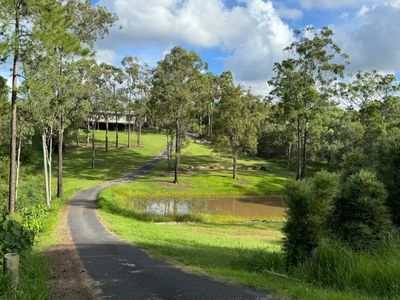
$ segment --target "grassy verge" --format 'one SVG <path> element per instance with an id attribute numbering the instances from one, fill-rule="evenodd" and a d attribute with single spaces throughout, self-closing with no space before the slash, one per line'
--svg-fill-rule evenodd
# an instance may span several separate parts
<path id="1" fill-rule="evenodd" d="M 72 195 L 81 189 L 88 188 L 106 180 L 117 178 L 124 175 L 136 167 L 142 164 L 163 149 L 165 142 L 164 136 L 156 133 L 145 132 L 142 137 L 143 147 L 127 149 L 127 136 L 124 132 L 119 135 L 120 145 L 118 149 L 112 148 L 116 137 L 110 131 L 110 147 L 109 152 L 105 152 L 103 147 L 104 131 L 97 131 L 96 136 L 96 166 L 94 170 L 90 169 L 91 149 L 83 146 L 79 148 L 73 147 L 68 148 L 65 154 L 64 187 L 64 198 L 53 200 L 52 205 L 46 220 L 43 232 L 38 237 L 37 242 L 30 253 L 21 259 L 20 282 L 16 291 L 12 290 L 0 271 L 0 299 L 47 299 L 51 288 L 49 281 L 50 269 L 45 253 L 48 248 L 58 242 L 60 238 L 57 230 L 60 217 L 61 209 Z M 42 184 L 44 180 L 40 170 L 41 164 L 36 161 L 41 160 L 39 147 L 36 151 L 30 152 L 35 157 L 36 163 L 29 167 L 29 172 L 36 172 L 35 176 L 31 175 L 27 178 L 32 178 L 36 184 Z M 23 205 L 30 205 L 27 199 Z M 53 189 L 56 185 L 56 179 L 54 178 Z M 44 194 L 40 194 L 42 199 L 44 204 Z M 37 193 L 43 191 L 39 186 Z M 56 169 L 52 173 L 56 175 Z"/>
<path id="2" fill-rule="evenodd" d="M 264 266 L 273 266 L 269 270 L 274 270 L 273 265 L 279 273 L 283 263 L 283 258 L 280 252 L 280 248 L 282 236 L 281 230 L 282 222 L 260 223 L 184 223 L 172 225 L 164 223 L 144 222 L 129 217 L 118 215 L 103 208 L 100 213 L 103 222 L 108 225 L 111 230 L 123 239 L 145 248 L 157 257 L 166 259 L 171 263 L 182 267 L 186 270 L 206 274 L 221 280 L 255 287 L 272 291 L 279 296 L 289 296 L 301 299 L 381 299 L 361 295 L 357 293 L 336 291 L 328 288 L 319 288 L 307 282 L 288 279 L 266 272 Z"/>
<path id="3" fill-rule="evenodd" d="M 283 221 L 255 222 L 226 216 L 221 218 L 212 216 L 205 217 L 193 216 L 167 217 L 154 218 L 133 209 L 132 202 L 144 197 L 157 198 L 177 198 L 211 196 L 271 195 L 279 194 L 283 184 L 290 174 L 279 163 L 248 159 L 241 160 L 239 164 L 249 166 L 267 166 L 268 172 L 245 169 L 239 170 L 239 180 L 234 183 L 229 170 L 216 170 L 208 167 L 225 165 L 229 167 L 229 158 L 214 153 L 210 146 L 191 144 L 182 155 L 182 171 L 179 185 L 172 184 L 172 174 L 165 173 L 166 162 L 161 163 L 149 174 L 130 184 L 113 187 L 102 192 L 100 196 L 100 217 L 109 228 L 124 240 L 134 243 L 148 250 L 154 255 L 191 271 L 203 273 L 219 279 L 272 291 L 279 296 L 288 296 L 300 299 L 381 299 L 376 292 L 355 288 L 353 284 L 347 286 L 322 283 L 307 270 L 307 266 L 288 272 L 285 267 L 281 249 Z M 196 222 L 172 223 L 158 222 L 156 221 L 194 221 Z M 360 262 L 358 270 L 363 269 Z M 355 259 L 358 254 L 352 254 Z M 325 272 L 330 269 L 327 265 Z"/>

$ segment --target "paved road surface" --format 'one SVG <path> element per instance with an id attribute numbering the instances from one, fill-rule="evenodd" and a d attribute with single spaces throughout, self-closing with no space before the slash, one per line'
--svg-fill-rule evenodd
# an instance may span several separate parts
<path id="1" fill-rule="evenodd" d="M 96 212 L 98 195 L 103 188 L 117 184 L 132 181 L 149 171 L 163 156 L 158 156 L 125 177 L 88 189 L 80 191 L 71 201 L 68 222 L 73 240 L 77 247 L 81 258 L 89 274 L 99 285 L 102 291 L 101 298 L 106 299 L 184 299 L 192 300 L 201 299 L 267 299 L 267 293 L 251 288 L 227 284 L 215 281 L 205 276 L 186 273 L 177 268 L 155 259 L 149 257 L 145 252 L 134 246 L 120 240 L 108 232 L 97 219 Z"/>

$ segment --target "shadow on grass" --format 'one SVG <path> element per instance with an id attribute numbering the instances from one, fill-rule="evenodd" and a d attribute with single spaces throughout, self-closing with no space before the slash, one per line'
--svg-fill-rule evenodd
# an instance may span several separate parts
<path id="1" fill-rule="evenodd" d="M 119 149 L 110 149 L 107 153 L 103 150 L 97 150 L 95 157 L 95 168 L 91 170 L 91 152 L 88 150 L 72 150 L 66 153 L 65 158 L 64 176 L 79 179 L 97 180 L 95 179 L 108 180 L 113 179 L 119 176 L 122 176 L 128 173 L 133 169 L 153 157 L 152 155 L 144 155 L 140 153 L 129 150 L 125 148 L 121 148 Z"/>

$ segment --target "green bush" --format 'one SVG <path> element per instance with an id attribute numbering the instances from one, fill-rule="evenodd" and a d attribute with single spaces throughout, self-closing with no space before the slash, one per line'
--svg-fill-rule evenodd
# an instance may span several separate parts
<path id="1" fill-rule="evenodd" d="M 34 206 L 25 208 L 21 209 L 21 210 L 20 214 L 22 218 L 21 225 L 25 228 L 30 230 L 36 235 L 43 230 L 44 222 L 46 217 L 48 213 L 48 209 L 46 206 L 42 205 L 36 205 Z"/>
<path id="2" fill-rule="evenodd" d="M 394 129 L 387 134 L 381 137 L 378 142 L 376 148 L 376 152 L 377 170 L 388 191 L 387 205 L 390 209 L 392 220 L 395 225 L 400 226 L 400 129 Z"/>
<path id="3" fill-rule="evenodd" d="M 359 148 L 357 148 L 351 152 L 345 155 L 344 154 L 343 160 L 340 165 L 341 170 L 341 174 L 343 178 L 347 178 L 347 177 L 357 173 L 361 170 L 367 168 L 367 166 L 371 166 L 371 164 L 366 155 L 365 155 L 363 150 Z"/>
<path id="4" fill-rule="evenodd" d="M 333 198 L 337 195 L 339 179 L 337 175 L 324 171 L 316 173 L 311 179 L 303 181 L 291 182 L 287 184 L 284 190 L 284 194 L 287 211 L 287 221 L 283 229 L 285 235 L 283 247 L 286 257 L 286 261 L 289 266 L 294 266 L 305 261 L 313 252 L 318 246 L 319 240 L 327 236 L 328 232 L 327 219 L 331 212 L 332 208 Z"/>
<path id="5" fill-rule="evenodd" d="M 336 198 L 332 215 L 332 232 L 340 241 L 356 250 L 365 250 L 374 247 L 388 236 L 392 229 L 389 215 L 385 203 L 387 193 L 382 183 L 377 179 L 375 174 L 369 171 L 361 170 L 360 172 L 348 178 L 344 183 L 340 196 Z"/>
<path id="6" fill-rule="evenodd" d="M 7 253 L 11 253 L 16 252 L 22 254 L 31 249 L 34 241 L 34 234 L 32 230 L 24 228 L 22 225 L 15 220 L 4 218 L 0 223 L 0 257 Z"/>

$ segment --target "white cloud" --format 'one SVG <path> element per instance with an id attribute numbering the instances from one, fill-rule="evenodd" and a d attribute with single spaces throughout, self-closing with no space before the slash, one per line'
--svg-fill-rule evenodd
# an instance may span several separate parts
<path id="1" fill-rule="evenodd" d="M 289 45 L 292 39 L 292 33 L 287 25 L 282 22 L 273 8 L 271 2 L 253 1 L 248 8 L 250 14 L 256 25 L 246 34 L 246 40 L 234 50 L 233 55 L 226 60 L 226 67 L 234 72 L 238 81 L 249 82 L 258 81 L 263 78 L 267 79 L 272 73 L 273 63 L 282 59 L 283 55 L 282 49 Z"/>
<path id="2" fill-rule="evenodd" d="M 302 18 L 303 17 L 303 13 L 302 10 L 294 8 L 290 8 L 280 5 L 276 7 L 279 17 L 283 19 L 292 20 L 297 20 Z"/>
<path id="3" fill-rule="evenodd" d="M 310 9 L 311 8 L 334 8 L 354 6 L 360 4 L 374 2 L 382 2 L 382 0 L 299 0 L 299 1 L 302 6 L 302 7 Z"/>
<path id="4" fill-rule="evenodd" d="M 96 51 L 95 58 L 98 62 L 102 62 L 110 64 L 114 64 L 117 56 L 114 50 L 106 49 L 100 49 Z"/>
<path id="5" fill-rule="evenodd" d="M 160 47 L 160 54 L 167 46 L 184 43 L 191 46 L 205 48 L 217 48 L 228 53 L 228 57 L 225 61 L 226 68 L 232 71 L 238 82 L 254 86 L 266 81 L 271 74 L 273 62 L 280 60 L 283 56 L 282 49 L 292 41 L 292 33 L 290 29 L 280 18 L 279 14 L 270 1 L 256 0 L 242 0 L 241 5 L 228 9 L 224 4 L 225 0 L 101 0 L 99 4 L 107 7 L 112 11 L 118 14 L 122 30 L 113 29 L 108 37 L 97 44 L 99 49 L 119 51 L 131 46 L 143 47 L 157 43 Z M 285 12 L 288 17 L 294 18 L 301 13 L 293 10 Z M 102 58 L 108 52 L 100 52 Z"/>
<path id="6" fill-rule="evenodd" d="M 226 9 L 222 0 L 210 0 L 208 1 L 198 0 L 102 0 L 98 4 L 108 7 L 119 16 L 123 30 L 113 30 L 112 35 L 114 41 L 120 45 L 135 42 L 134 43 L 183 41 L 195 46 L 205 47 L 222 46 L 229 47 L 237 43 L 240 35 L 245 33 L 251 25 L 251 23 L 244 7 L 236 7 L 232 9 Z"/>
<path id="7" fill-rule="evenodd" d="M 351 71 L 375 69 L 386 72 L 395 72 L 400 70 L 400 38 L 399 34 L 400 22 L 400 6 L 397 0 L 395 1 L 372 5 L 361 10 L 356 17 L 347 23 L 336 28 L 337 39 L 344 51 L 350 55 L 351 66 L 349 67 Z"/>

